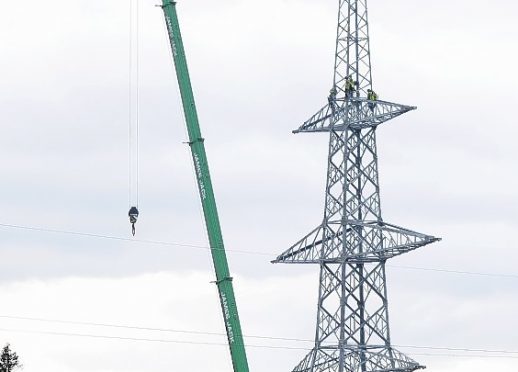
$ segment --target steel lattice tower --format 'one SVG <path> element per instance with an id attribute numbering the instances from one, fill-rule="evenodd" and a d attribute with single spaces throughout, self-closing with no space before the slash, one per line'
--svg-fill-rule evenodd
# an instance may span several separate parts
<path id="1" fill-rule="evenodd" d="M 388 259 L 434 242 L 439 239 L 384 222 L 381 215 L 376 142 L 376 126 L 416 108 L 379 100 L 373 101 L 367 99 L 367 93 L 372 87 L 367 10 L 367 0 L 339 0 L 339 9 L 333 89 L 326 105 L 294 132 L 329 132 L 330 136 L 324 219 L 320 225 L 276 259 L 275 263 L 320 264 L 320 278 L 315 345 L 311 352 L 294 368 L 293 372 L 409 372 L 423 367 L 391 346 L 389 327 L 385 264 Z M 352 77 L 357 83 L 355 93 L 346 93 L 347 77 Z"/>

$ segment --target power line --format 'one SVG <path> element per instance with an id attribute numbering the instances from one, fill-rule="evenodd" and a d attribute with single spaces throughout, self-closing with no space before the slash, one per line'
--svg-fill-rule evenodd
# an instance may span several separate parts
<path id="1" fill-rule="evenodd" d="M 103 335 L 65 332 L 39 331 L 20 329 L 16 329 L 0 328 L 0 331 L 7 332 L 45 335 L 73 337 L 81 337 L 99 339 L 118 340 L 161 343 L 195 345 L 216 346 L 222 346 L 227 347 L 228 343 L 205 342 L 182 340 L 161 339 L 147 338 L 130 337 Z M 490 358 L 511 359 L 518 359 L 518 356 L 502 355 L 486 355 L 447 354 L 431 353 L 414 353 L 413 355 L 440 357 Z M 260 345 L 246 344 L 245 346 L 249 348 L 275 349 L 286 350 L 301 350 L 308 351 L 312 348 L 267 345 Z M 487 350 L 479 349 L 480 352 L 491 352 Z"/>
<path id="2" fill-rule="evenodd" d="M 203 250 L 216 250 L 224 248 L 215 247 L 211 248 L 207 246 L 191 244 L 171 242 L 148 240 L 135 239 L 116 236 L 82 232 L 47 228 L 8 224 L 0 223 L 0 227 L 30 231 L 50 233 L 70 235 L 84 237 L 104 239 L 136 243 L 155 245 L 184 247 Z M 269 253 L 240 250 L 225 249 L 224 251 L 244 254 L 271 256 Z"/>
<path id="3" fill-rule="evenodd" d="M 77 236 L 82 237 L 95 238 L 144 244 L 166 246 L 184 247 L 189 248 L 203 250 L 211 250 L 210 247 L 203 245 L 149 240 L 135 239 L 116 236 L 65 230 L 39 227 L 0 223 L 0 227 L 38 232 L 61 234 Z M 412 270 L 447 273 L 454 274 L 489 277 L 518 279 L 518 274 L 505 274 L 481 272 L 453 270 L 437 268 L 422 267 L 395 265 L 386 265 L 389 267 L 401 269 Z M 226 252 L 251 255 L 257 255 L 271 257 L 277 256 L 275 253 L 260 252 L 254 251 L 229 249 L 225 249 Z M 213 250 L 224 249 L 222 248 L 212 247 Z"/>
<path id="4" fill-rule="evenodd" d="M 34 334 L 58 336 L 84 337 L 102 339 L 119 340 L 136 341 L 149 342 L 164 343 L 185 344 L 196 345 L 219 346 L 228 346 L 228 343 L 209 342 L 205 342 L 182 340 L 160 339 L 151 338 L 129 337 L 121 336 L 101 335 L 81 333 L 45 331 L 40 331 L 21 329 L 0 328 L 0 331 L 6 332 L 21 333 Z M 254 345 L 248 344 L 245 346 L 252 348 L 278 349 L 297 350 L 312 350 L 309 348 L 284 346 L 264 345 Z"/>
<path id="5" fill-rule="evenodd" d="M 420 356 L 439 357 L 460 358 L 474 358 L 489 359 L 493 358 L 500 359 L 518 359 L 518 357 L 509 356 L 487 355 L 473 355 L 459 354 L 455 354 L 447 353 L 449 354 L 441 353 L 411 353 L 407 355 L 414 356 Z"/>
<path id="6" fill-rule="evenodd" d="M 198 331 L 192 330 L 184 330 L 165 328 L 158 328 L 139 326 L 117 324 L 75 321 L 51 319 L 46 318 L 28 317 L 5 315 L 0 315 L 0 318 L 18 320 L 23 320 L 63 324 L 82 325 L 100 327 L 116 328 L 163 332 L 198 335 L 219 336 L 227 336 L 223 333 L 217 332 Z M 407 345 L 392 345 L 395 347 L 402 348 L 419 349 L 443 351 L 451 351 L 474 352 L 496 354 L 501 354 L 518 355 L 518 351 L 506 350 L 494 350 L 482 348 L 475 348 L 427 346 Z M 298 338 L 280 337 L 260 335 L 245 335 L 246 338 L 250 338 L 272 340 L 283 341 L 306 342 L 314 342 L 314 340 Z M 134 338 L 130 337 L 129 339 L 138 341 L 147 339 Z M 294 349 L 300 349 L 295 346 Z M 299 348 L 305 350 L 308 348 Z"/>
<path id="7" fill-rule="evenodd" d="M 448 347 L 426 346 L 404 345 L 395 345 L 393 346 L 402 348 L 421 349 L 433 350 L 446 351 L 453 351 L 474 352 L 487 353 L 500 354 L 504 354 L 517 355 L 518 359 L 518 351 L 500 350 L 495 350 L 476 348 L 460 348 Z"/>
<path id="8" fill-rule="evenodd" d="M 393 265 L 386 265 L 389 267 L 398 268 L 400 269 L 417 270 L 446 273 L 457 274 L 472 275 L 476 276 L 495 277 L 500 277 L 518 279 L 518 275 L 512 274 L 505 274 L 487 273 L 467 271 L 463 271 L 443 269 L 434 268 L 418 267 L 409 266 Z"/>
<path id="9" fill-rule="evenodd" d="M 53 319 L 33 317 L 27 317 L 7 315 L 0 315 L 0 318 L 16 320 L 22 320 L 53 323 L 90 326 L 99 327 L 104 327 L 124 329 L 129 329 L 172 333 L 217 336 L 226 336 L 226 334 L 217 332 L 198 331 L 173 329 L 167 328 L 158 328 L 150 327 L 115 324 L 90 322 L 78 321 L 74 321 Z M 245 337 L 250 338 L 275 340 L 284 341 L 307 342 L 313 342 L 313 340 L 281 337 L 265 336 L 249 335 L 245 335 Z"/>

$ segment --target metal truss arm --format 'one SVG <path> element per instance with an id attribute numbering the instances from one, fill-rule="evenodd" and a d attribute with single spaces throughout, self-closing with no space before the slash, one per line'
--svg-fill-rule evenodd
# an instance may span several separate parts
<path id="1" fill-rule="evenodd" d="M 345 261 L 353 263 L 381 262 L 393 257 L 403 254 L 440 240 L 439 238 L 409 230 L 395 225 L 377 221 L 367 222 L 350 220 L 345 223 L 346 229 L 344 233 L 341 221 L 330 222 L 328 226 L 319 226 L 275 259 L 272 263 L 319 263 L 323 262 L 332 263 L 337 263 Z M 337 229 L 331 229 L 334 225 Z"/>
<path id="2" fill-rule="evenodd" d="M 317 132 L 342 131 L 348 128 L 353 129 L 363 129 L 376 126 L 393 119 L 405 113 L 416 109 L 416 107 L 412 106 L 398 104 L 385 101 L 371 101 L 365 98 L 350 98 L 345 101 L 345 104 L 341 106 L 337 104 L 340 100 L 328 104 L 321 109 L 293 133 L 312 132 Z"/>

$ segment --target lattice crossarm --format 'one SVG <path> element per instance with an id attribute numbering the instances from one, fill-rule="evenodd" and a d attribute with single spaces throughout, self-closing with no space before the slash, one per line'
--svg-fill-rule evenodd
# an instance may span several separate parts
<path id="1" fill-rule="evenodd" d="M 320 254 L 321 246 L 323 242 L 323 231 L 324 227 L 323 225 L 319 225 L 308 234 L 276 258 L 272 263 L 298 263 L 306 261 L 309 262 L 318 262 L 317 259 Z"/>
<path id="2" fill-rule="evenodd" d="M 293 133 L 326 132 L 333 130 L 338 131 L 346 130 L 348 128 L 355 130 L 375 127 L 383 123 L 393 119 L 403 114 L 416 109 L 415 106 L 404 105 L 381 100 L 373 101 L 363 97 L 351 97 L 344 100 L 338 100 L 325 106 L 321 109 Z"/>
<path id="3" fill-rule="evenodd" d="M 314 132 L 323 131 L 328 131 L 322 128 L 330 128 L 332 125 L 332 123 L 336 116 L 335 103 L 329 103 L 318 111 L 309 119 L 298 129 L 293 131 L 293 133 L 307 132 L 310 131 Z"/>
<path id="4" fill-rule="evenodd" d="M 376 126 L 393 119 L 405 113 L 416 109 L 416 107 L 378 100 L 379 101 L 372 101 L 362 97 L 350 98 L 350 104 L 351 108 L 348 112 L 349 117 L 344 122 L 352 129 L 362 129 Z"/>

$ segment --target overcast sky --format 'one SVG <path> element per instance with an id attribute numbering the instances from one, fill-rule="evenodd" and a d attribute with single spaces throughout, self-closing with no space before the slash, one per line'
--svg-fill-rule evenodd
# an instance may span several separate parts
<path id="1" fill-rule="evenodd" d="M 387 222 L 441 237 L 443 241 L 389 261 L 388 275 L 392 342 L 434 372 L 518 371 L 518 277 L 481 276 L 402 268 L 413 267 L 517 275 L 518 151 L 518 123 L 513 111 L 518 101 L 517 4 L 508 0 L 419 2 L 407 0 L 369 1 L 374 88 L 384 100 L 419 106 L 416 110 L 380 127 L 377 134 L 383 216 Z M 328 137 L 324 134 L 294 134 L 290 133 L 324 104 L 332 81 L 337 1 L 277 0 L 178 1 L 179 15 L 210 165 L 245 335 L 311 339 L 315 329 L 318 267 L 272 265 L 269 261 L 315 227 L 322 218 Z M 128 238 L 128 80 L 129 0 L 93 1 L 89 0 L 1 1 L 0 6 L 0 111 L 2 119 L 0 144 L 2 182 L 0 224 L 67 230 Z M 10 342 L 21 358 L 25 372 L 147 372 L 152 371 L 229 372 L 231 367 L 224 337 L 7 319 L 12 316 L 141 326 L 216 333 L 224 333 L 209 251 L 193 247 L 149 244 L 25 230 L 0 226 L 0 345 Z M 178 90 L 161 9 L 154 6 L 158 0 L 141 0 L 140 211 L 136 239 L 206 246 L 207 242 L 189 152 Z M 301 360 L 312 343 L 247 337 L 251 371 L 288 372 Z M 517 351 L 510 355 L 413 348 L 408 346 L 465 348 Z M 158 342 L 56 335 L 58 333 L 167 340 Z"/>

